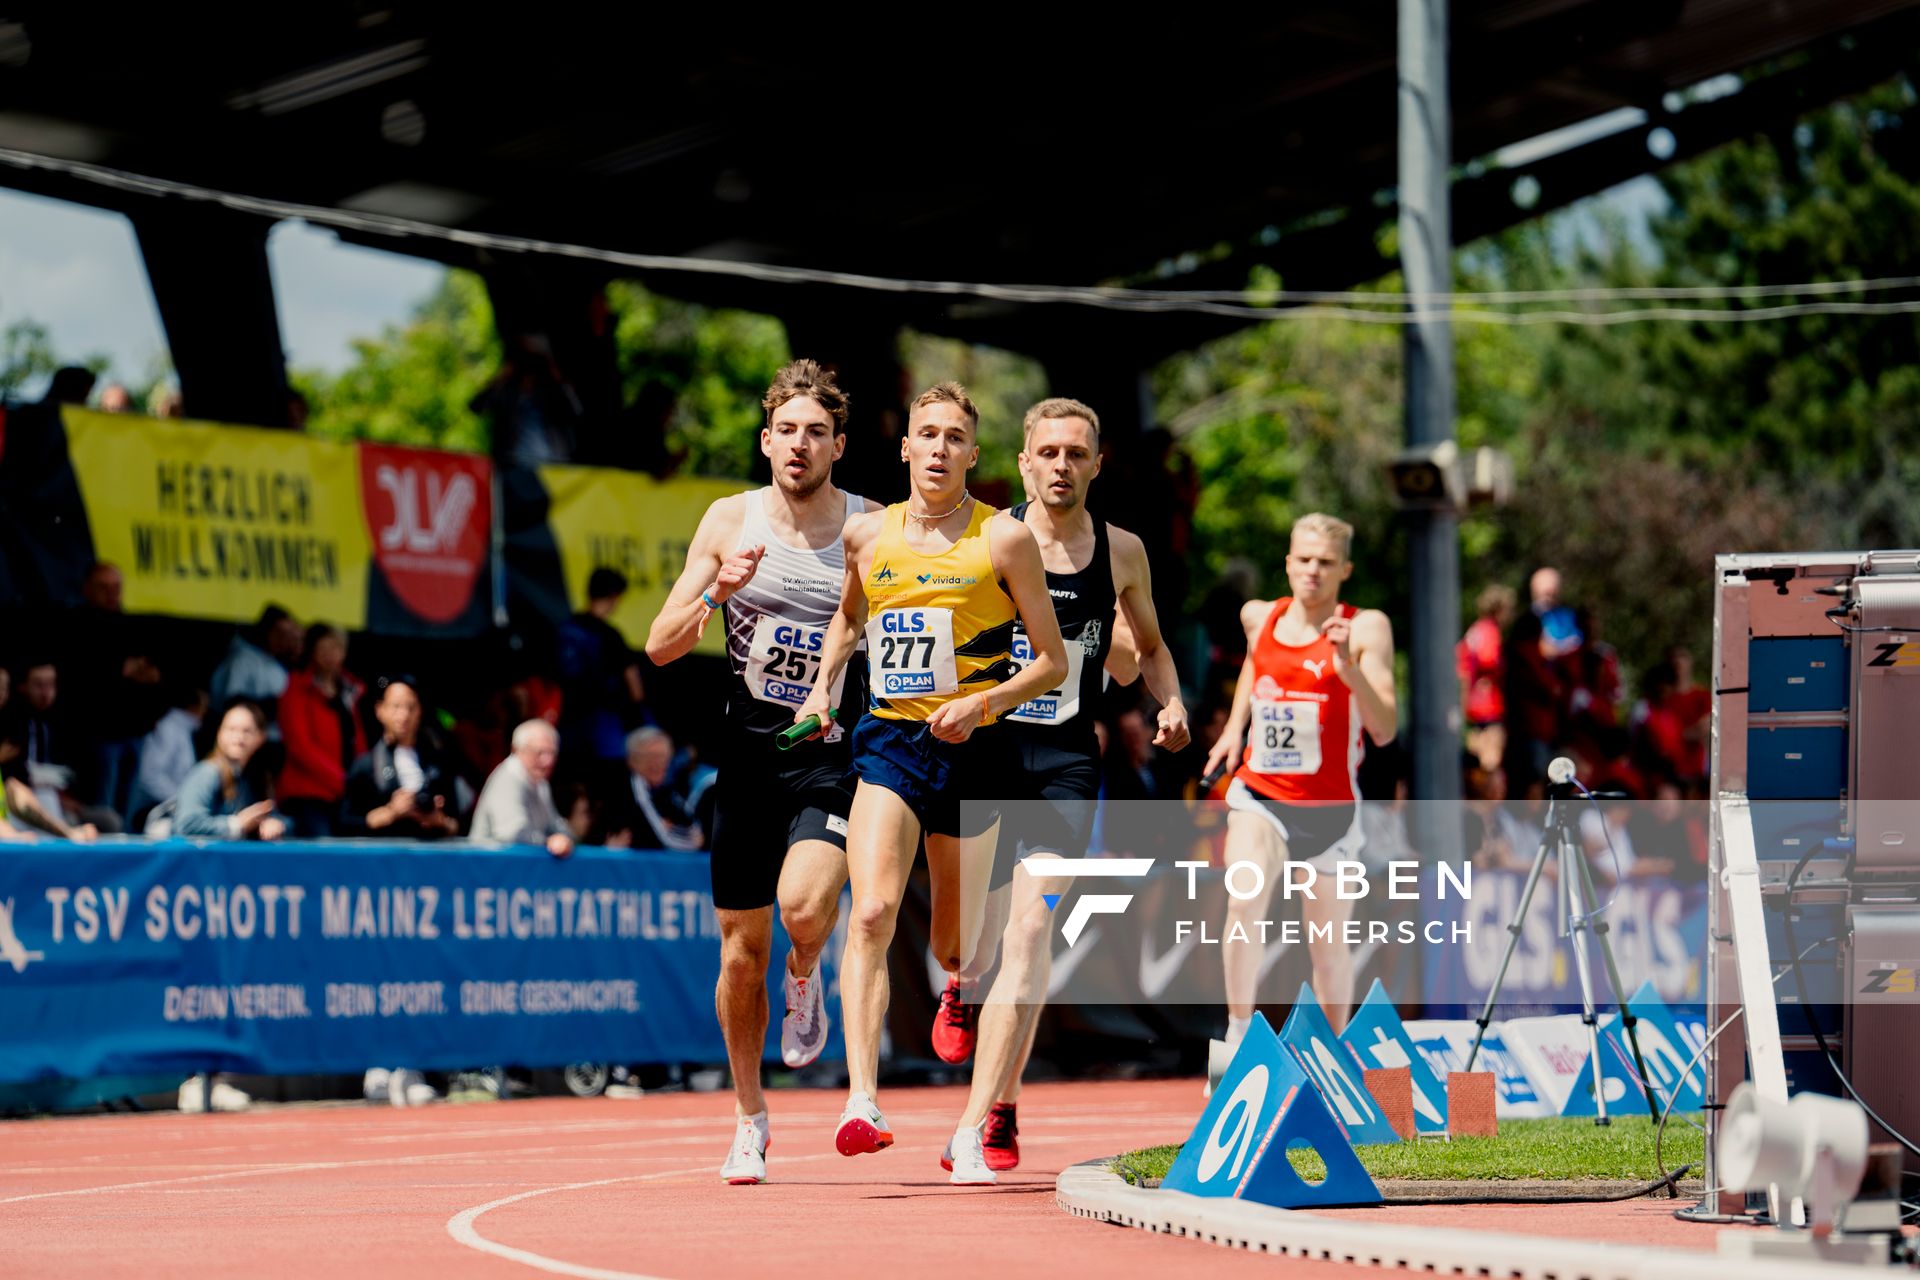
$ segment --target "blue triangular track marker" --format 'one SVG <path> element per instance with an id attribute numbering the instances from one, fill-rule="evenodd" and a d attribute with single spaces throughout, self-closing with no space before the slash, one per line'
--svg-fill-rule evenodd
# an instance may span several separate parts
<path id="1" fill-rule="evenodd" d="M 1055 910 L 1062 895 L 1058 894 L 1044 894 L 1043 899 L 1047 904 L 1050 911 Z"/>

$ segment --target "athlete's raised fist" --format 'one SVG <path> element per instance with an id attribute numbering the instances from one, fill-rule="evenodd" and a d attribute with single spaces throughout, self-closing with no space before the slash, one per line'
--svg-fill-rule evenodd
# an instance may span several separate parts
<path id="1" fill-rule="evenodd" d="M 1321 627 L 1321 634 L 1332 642 L 1334 673 L 1344 681 L 1348 680 L 1349 673 L 1353 668 L 1353 661 L 1350 649 L 1351 619 L 1337 615 L 1326 620 Z"/>
<path id="2" fill-rule="evenodd" d="M 723 602 L 752 580 L 766 549 L 764 545 L 758 545 L 734 553 L 721 563 L 711 595 L 716 602 Z"/>
<path id="3" fill-rule="evenodd" d="M 1158 730 L 1153 744 L 1170 752 L 1177 752 L 1185 748 L 1191 739 L 1187 714 L 1183 705 L 1177 701 L 1161 708 L 1157 717 Z"/>

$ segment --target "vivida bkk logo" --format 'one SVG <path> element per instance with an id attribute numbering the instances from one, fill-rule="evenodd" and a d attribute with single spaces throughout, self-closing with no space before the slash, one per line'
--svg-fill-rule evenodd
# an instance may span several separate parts
<path id="1" fill-rule="evenodd" d="M 917 581 L 923 585 L 948 586 L 975 586 L 979 580 L 976 576 L 965 576 L 961 575 L 925 573 L 916 575 Z"/>

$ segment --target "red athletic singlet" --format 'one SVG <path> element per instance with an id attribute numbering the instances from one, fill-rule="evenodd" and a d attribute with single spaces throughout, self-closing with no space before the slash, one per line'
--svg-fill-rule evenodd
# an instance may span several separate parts
<path id="1" fill-rule="evenodd" d="M 1236 777 L 1257 793 L 1289 805 L 1305 806 L 1354 803 L 1358 800 L 1357 769 L 1362 756 L 1361 723 L 1350 690 L 1334 671 L 1332 642 L 1322 635 L 1303 647 L 1283 644 L 1274 639 L 1275 626 L 1293 601 L 1279 599 L 1262 624 L 1250 651 L 1254 679 L 1247 746 Z M 1340 604 L 1337 615 L 1350 620 L 1358 612 L 1352 605 Z"/>

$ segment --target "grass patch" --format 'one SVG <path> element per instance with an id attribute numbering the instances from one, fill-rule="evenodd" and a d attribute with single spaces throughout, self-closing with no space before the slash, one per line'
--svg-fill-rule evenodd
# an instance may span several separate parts
<path id="1" fill-rule="evenodd" d="M 1377 1180 L 1440 1181 L 1462 1180 L 1651 1181 L 1659 1176 L 1654 1159 L 1654 1123 L 1643 1117 L 1616 1117 L 1610 1126 L 1596 1126 L 1589 1117 L 1503 1120 L 1496 1138 L 1423 1139 L 1417 1142 L 1356 1147 L 1362 1166 Z M 1144 1148 L 1116 1158 L 1109 1167 L 1133 1185 L 1163 1177 L 1181 1148 L 1178 1144 Z M 1668 1124 L 1661 1152 L 1668 1170 L 1703 1160 L 1704 1135 L 1676 1115 Z M 1303 1178 L 1314 1182 L 1324 1177 L 1324 1163 L 1310 1150 L 1289 1151 L 1289 1161 Z"/>

